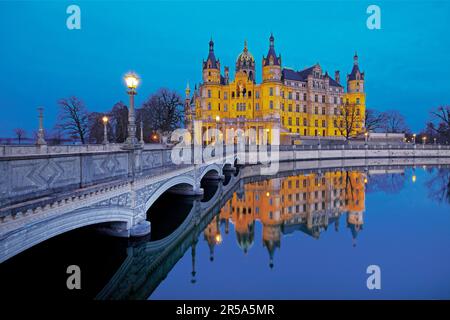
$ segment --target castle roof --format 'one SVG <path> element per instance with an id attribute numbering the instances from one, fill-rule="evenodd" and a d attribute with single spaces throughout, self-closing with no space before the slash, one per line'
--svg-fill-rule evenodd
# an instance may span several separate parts
<path id="1" fill-rule="evenodd" d="M 354 58 L 354 65 L 351 72 L 347 77 L 348 82 L 349 81 L 356 80 L 364 80 L 364 73 L 361 73 L 359 68 L 358 57 L 357 53 L 355 53 Z"/>
<path id="2" fill-rule="evenodd" d="M 218 67 L 217 60 L 214 53 L 214 43 L 212 39 L 211 39 L 209 43 L 209 53 L 206 62 L 204 62 L 204 68 L 206 68 L 210 63 L 210 68 L 213 68 L 217 69 Z"/>
<path id="3" fill-rule="evenodd" d="M 303 81 L 303 82 L 307 81 L 308 76 L 313 73 L 314 68 L 315 69 L 316 65 L 315 65 L 308 68 L 298 71 L 296 71 L 292 69 L 287 68 L 283 68 L 282 73 L 282 79 L 284 80 Z M 338 87 L 342 87 L 340 84 L 327 74 L 325 75 L 329 80 L 330 87 L 331 86 Z"/>
<path id="4" fill-rule="evenodd" d="M 276 54 L 274 47 L 274 38 L 272 34 L 271 35 L 269 39 L 270 44 L 268 53 L 266 57 L 265 59 L 264 57 L 264 66 L 266 66 L 270 65 L 270 59 L 271 57 L 273 61 L 273 65 L 281 65 L 280 57 L 277 57 Z"/>

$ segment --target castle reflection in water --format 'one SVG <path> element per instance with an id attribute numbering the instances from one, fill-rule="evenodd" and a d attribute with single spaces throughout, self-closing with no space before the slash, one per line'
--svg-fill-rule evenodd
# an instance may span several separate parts
<path id="1" fill-rule="evenodd" d="M 304 175 L 272 179 L 259 182 L 245 184 L 241 190 L 235 193 L 204 231 L 204 237 L 210 247 L 210 260 L 214 259 L 214 247 L 223 241 L 221 226 L 222 224 L 225 233 L 229 234 L 229 223 L 231 222 L 234 226 L 239 247 L 246 253 L 251 249 L 255 241 L 255 224 L 258 220 L 262 225 L 262 242 L 268 252 L 270 269 L 274 267 L 274 256 L 276 249 L 280 247 L 282 236 L 297 231 L 301 231 L 314 238 L 318 239 L 323 231 L 333 225 L 336 231 L 340 229 L 339 222 L 341 215 L 346 214 L 346 227 L 352 235 L 353 246 L 355 246 L 358 233 L 363 229 L 365 204 L 365 186 L 368 180 L 366 173 L 345 171 L 341 172 L 313 173 Z"/>

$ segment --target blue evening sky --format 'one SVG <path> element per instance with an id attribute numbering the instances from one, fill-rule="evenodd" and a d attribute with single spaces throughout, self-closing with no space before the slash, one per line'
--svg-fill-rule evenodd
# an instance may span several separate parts
<path id="1" fill-rule="evenodd" d="M 192 86 L 201 81 L 201 62 L 208 54 L 208 41 L 212 35 L 215 42 L 216 56 L 233 71 L 236 57 L 242 51 L 244 39 L 248 40 L 249 49 L 257 61 L 257 80 L 261 79 L 261 57 L 267 53 L 270 31 L 274 34 L 277 53 L 281 53 L 284 66 L 300 69 L 319 62 L 332 76 L 335 69 L 341 70 L 341 79 L 351 70 L 353 54 L 358 51 L 361 67 L 366 73 L 367 107 L 381 110 L 397 109 L 404 114 L 413 130 L 420 130 L 428 117 L 428 111 L 434 106 L 450 103 L 450 62 L 448 34 L 450 27 L 450 2 L 412 1 L 355 1 L 333 2 L 312 1 L 270 2 L 239 2 L 109 1 L 50 1 L 0 1 L 0 102 L 1 114 L 0 137 L 12 136 L 12 129 L 22 126 L 30 132 L 37 128 L 36 106 L 45 106 L 45 125 L 49 130 L 55 124 L 58 98 L 75 95 L 83 99 L 90 111 L 107 111 L 118 100 L 127 101 L 122 77 L 128 70 L 135 70 L 143 79 L 136 102 L 140 104 L 151 93 L 161 87 L 173 88 L 182 94 L 188 80 Z M 382 29 L 370 31 L 366 26 L 366 7 L 372 3 L 380 5 L 382 17 Z M 71 4 L 78 4 L 81 9 L 81 30 L 67 30 L 66 25 L 66 7 Z"/>

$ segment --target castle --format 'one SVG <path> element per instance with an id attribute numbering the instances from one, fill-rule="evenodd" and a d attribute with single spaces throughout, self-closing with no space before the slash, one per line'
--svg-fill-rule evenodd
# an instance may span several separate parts
<path id="1" fill-rule="evenodd" d="M 189 85 L 186 89 L 185 111 L 187 127 L 192 129 L 193 120 L 202 120 L 202 133 L 206 142 L 214 138 L 208 135 L 207 129 L 222 129 L 228 128 L 245 130 L 251 128 L 259 132 L 269 133 L 274 128 L 279 128 L 282 143 L 293 143 L 305 137 L 321 137 L 330 138 L 355 136 L 365 131 L 364 126 L 365 103 L 364 80 L 364 73 L 360 71 L 357 53 L 354 57 L 353 69 L 347 76 L 347 91 L 340 82 L 340 73 L 336 70 L 334 79 L 317 64 L 299 71 L 283 67 L 281 56 L 276 54 L 274 38 L 272 34 L 269 39 L 269 49 L 267 54 L 262 60 L 262 83 L 256 84 L 256 62 L 245 41 L 243 50 L 236 59 L 234 80 L 230 78 L 229 67 L 225 66 L 223 75 L 221 71 L 221 61 L 215 57 L 213 40 L 209 41 L 209 53 L 207 59 L 203 61 L 202 68 L 203 73 L 202 82 L 194 91 L 192 97 Z"/>

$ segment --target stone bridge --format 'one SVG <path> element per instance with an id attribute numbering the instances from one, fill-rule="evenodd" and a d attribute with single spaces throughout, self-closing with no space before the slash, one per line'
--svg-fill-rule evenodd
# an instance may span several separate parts
<path id="1" fill-rule="evenodd" d="M 150 224 L 146 219 L 146 212 L 165 191 L 192 195 L 202 194 L 201 183 L 203 179 L 222 179 L 225 170 L 236 171 L 239 154 L 235 153 L 198 164 L 174 164 L 171 157 L 172 150 L 161 147 L 157 148 L 146 145 L 143 149 L 133 150 L 123 150 L 117 145 L 28 147 L 0 146 L 0 262 L 4 261 L 28 248 L 57 235 L 89 225 L 99 224 L 109 232 L 119 236 L 141 236 L 150 233 Z M 345 167 L 349 161 L 361 161 L 366 165 L 373 162 L 405 158 L 404 162 L 431 159 L 444 160 L 450 157 L 449 147 L 395 146 L 302 146 L 301 147 L 283 146 L 273 148 L 270 153 L 278 151 L 279 167 L 306 164 L 321 169 L 326 161 L 332 161 L 336 167 Z M 246 171 L 257 177 L 261 172 L 259 166 L 249 166 Z M 255 151 L 247 150 L 243 155 L 250 158 Z"/>

